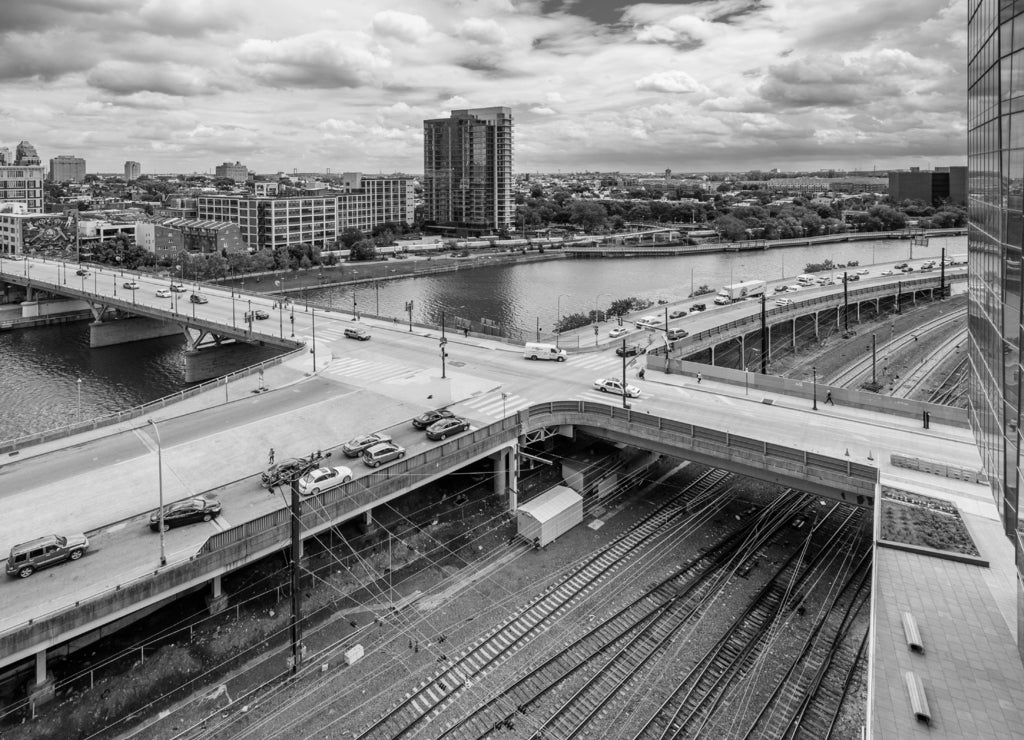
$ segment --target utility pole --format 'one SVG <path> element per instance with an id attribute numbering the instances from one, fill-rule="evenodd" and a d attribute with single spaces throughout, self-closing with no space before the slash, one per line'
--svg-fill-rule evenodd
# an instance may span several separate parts
<path id="1" fill-rule="evenodd" d="M 409 323 L 408 328 L 409 332 L 412 332 L 412 313 L 414 305 L 413 300 L 410 300 L 405 303 L 405 309 L 408 313 L 408 319 Z"/>
<path id="2" fill-rule="evenodd" d="M 629 405 L 627 401 L 627 397 L 626 390 L 627 386 L 626 375 L 627 364 L 626 359 L 626 339 L 623 337 L 622 344 L 622 403 L 624 409 L 628 409 Z"/>
<path id="3" fill-rule="evenodd" d="M 763 293 L 761 297 L 761 374 L 767 374 L 767 366 L 769 351 L 768 332 L 766 318 L 766 294 Z M 742 361 L 745 372 L 747 367 L 745 357 Z"/>
<path id="4" fill-rule="evenodd" d="M 291 497 L 291 610 L 290 635 L 292 654 L 291 676 L 297 675 L 301 662 L 301 613 L 302 601 L 300 583 L 300 571 L 302 550 L 301 535 L 301 501 L 298 488 L 298 475 L 290 479 Z"/>
<path id="5" fill-rule="evenodd" d="M 940 300 L 943 300 L 945 296 L 945 276 L 946 254 L 945 246 L 941 249 L 940 270 Z"/>
<path id="6" fill-rule="evenodd" d="M 849 333 L 848 320 L 849 311 L 848 306 L 848 279 L 847 272 L 844 271 L 843 278 L 843 303 L 844 325 L 844 333 Z"/>
<path id="7" fill-rule="evenodd" d="M 876 375 L 876 336 L 873 332 L 872 337 L 872 343 L 871 347 L 872 351 L 872 386 L 877 386 Z"/>

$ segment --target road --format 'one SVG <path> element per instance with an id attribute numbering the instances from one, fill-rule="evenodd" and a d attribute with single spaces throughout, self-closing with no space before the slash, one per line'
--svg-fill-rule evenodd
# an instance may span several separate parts
<path id="1" fill-rule="evenodd" d="M 573 355 L 564 363 L 527 361 L 519 348 L 450 334 L 446 378 L 442 380 L 437 331 L 407 331 L 407 326 L 374 324 L 368 343 L 345 338 L 342 330 L 353 322 L 340 318 L 317 323 L 319 374 L 290 385 L 199 412 L 160 422 L 165 503 L 212 489 L 225 507 L 220 519 L 167 532 L 165 539 L 169 564 L 189 558 L 216 529 L 229 527 L 286 505 L 281 495 L 261 489 L 257 479 L 273 446 L 278 459 L 334 447 L 360 434 L 386 428 L 411 455 L 433 444 L 408 421 L 426 408 L 452 404 L 452 408 L 479 426 L 537 402 L 582 399 L 618 405 L 622 400 L 593 389 L 595 378 L 621 375 L 622 361 L 607 344 L 599 351 Z M 27 580 L 5 579 L 0 585 L 0 631 L 156 570 L 159 564 L 158 536 L 148 529 L 148 516 L 158 503 L 157 444 L 153 429 L 141 422 L 138 428 L 0 466 L 0 497 L 6 514 L 0 521 L 0 550 L 48 532 L 91 532 L 92 547 L 83 560 L 40 571 Z M 633 363 L 628 380 L 644 392 L 631 403 L 635 409 L 715 427 L 731 433 L 785 442 L 806 450 L 841 456 L 845 446 L 863 460 L 869 451 L 891 450 L 934 458 L 935 436 L 920 437 L 913 422 L 845 416 L 830 408 L 835 434 L 825 437 L 809 421 L 808 409 L 761 404 L 759 398 L 738 396 L 675 375 L 637 380 Z M 672 322 L 695 332 L 758 310 L 757 301 L 719 308 Z M 952 451 L 937 459 L 976 458 L 973 442 L 966 430 L 947 443 Z M 370 471 L 358 460 L 348 462 L 357 477 Z M 809 296 L 829 289 L 807 289 Z"/>

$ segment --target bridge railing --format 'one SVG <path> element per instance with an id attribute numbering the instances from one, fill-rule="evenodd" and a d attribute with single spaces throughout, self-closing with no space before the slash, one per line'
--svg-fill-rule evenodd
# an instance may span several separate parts
<path id="1" fill-rule="evenodd" d="M 143 404 L 109 414 L 28 435 L 18 437 L 0 442 L 0 453 L 23 449 L 32 445 L 39 444 L 131 420 L 150 414 L 155 410 L 199 395 L 207 391 L 221 387 L 232 381 L 259 373 L 268 367 L 280 364 L 298 354 L 303 354 L 307 351 L 302 347 L 246 367 L 215 379 L 201 383 Z"/>

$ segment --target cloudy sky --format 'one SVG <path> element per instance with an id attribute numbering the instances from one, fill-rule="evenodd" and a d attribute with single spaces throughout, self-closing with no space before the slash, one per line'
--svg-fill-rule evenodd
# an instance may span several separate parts
<path id="1" fill-rule="evenodd" d="M 30 140 L 44 161 L 61 153 L 82 156 L 90 172 L 120 172 L 126 158 L 140 161 L 144 172 L 205 172 L 224 161 L 240 161 L 258 172 L 323 170 L 368 172 L 422 172 L 422 121 L 462 108 L 508 106 L 514 110 L 516 172 L 549 172 L 582 170 L 663 171 L 907 167 L 965 163 L 966 0 L 720 0 L 630 3 L 625 0 L 42 0 L 0 0 L 0 146 Z"/>

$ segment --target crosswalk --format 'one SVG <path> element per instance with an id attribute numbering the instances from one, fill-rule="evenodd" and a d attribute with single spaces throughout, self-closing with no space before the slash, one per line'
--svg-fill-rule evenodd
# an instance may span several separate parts
<path id="1" fill-rule="evenodd" d="M 467 409 L 478 415 L 488 416 L 497 419 L 513 414 L 529 406 L 534 402 L 529 399 L 514 393 L 487 393 L 458 403 L 457 406 L 460 412 L 467 413 Z"/>
<path id="2" fill-rule="evenodd" d="M 367 360 L 351 357 L 333 359 L 322 373 L 340 378 L 348 381 L 357 380 L 372 380 L 378 382 L 396 381 L 416 377 L 423 369 L 392 362 L 382 362 Z"/>
<path id="3" fill-rule="evenodd" d="M 607 375 L 616 370 L 621 371 L 622 363 L 622 358 L 612 353 L 604 352 L 585 355 L 571 355 L 569 361 L 573 368 L 584 368 L 594 370 L 600 375 L 602 372 Z M 630 357 L 626 359 L 628 364 L 636 358 Z M 635 367 L 638 363 L 634 362 L 632 366 Z"/>

